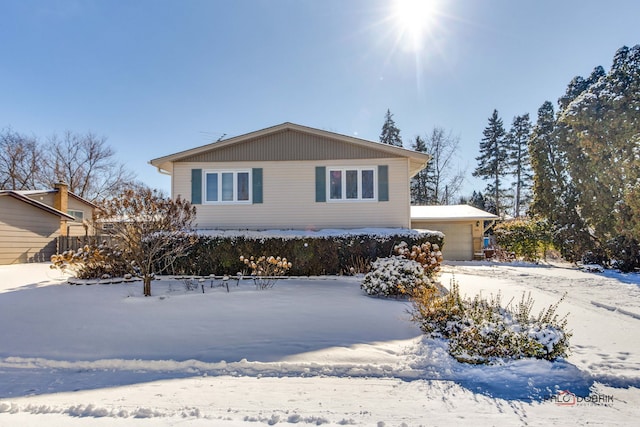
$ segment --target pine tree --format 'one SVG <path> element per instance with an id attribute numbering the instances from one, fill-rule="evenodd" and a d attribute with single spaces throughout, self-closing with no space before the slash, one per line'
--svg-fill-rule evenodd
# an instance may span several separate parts
<path id="1" fill-rule="evenodd" d="M 431 179 L 433 167 L 433 160 L 430 160 L 426 167 L 415 175 L 411 180 L 410 186 L 411 198 L 411 203 L 415 205 L 424 205 L 433 204 L 432 196 L 433 192 L 433 184 Z M 425 141 L 420 136 L 416 136 L 414 143 L 411 148 L 415 151 L 425 153 L 429 152 Z"/>
<path id="2" fill-rule="evenodd" d="M 494 110 L 488 121 L 488 125 L 483 132 L 483 138 L 480 143 L 480 156 L 476 158 L 478 165 L 473 173 L 473 177 L 479 177 L 489 182 L 486 187 L 485 203 L 494 206 L 495 210 L 495 214 L 499 216 L 504 213 L 503 208 L 504 187 L 503 178 L 507 172 L 507 153 L 505 145 L 505 132 L 502 119 L 498 115 L 498 111 Z"/>
<path id="3" fill-rule="evenodd" d="M 519 217 L 530 199 L 530 192 L 532 176 L 531 171 L 528 147 L 529 138 L 531 133 L 531 124 L 528 113 L 523 115 L 514 117 L 511 128 L 506 138 L 507 142 L 508 159 L 507 162 L 510 172 L 513 177 L 514 201 L 514 216 Z"/>
<path id="4" fill-rule="evenodd" d="M 564 167 L 561 154 L 558 146 L 557 135 L 555 131 L 555 114 L 553 104 L 547 100 L 538 110 L 538 117 L 529 140 L 529 147 L 532 169 L 534 174 L 533 193 L 533 199 L 530 210 L 532 214 L 550 218 L 559 207 L 558 195 L 562 193 L 565 186 L 563 174 Z"/>
<path id="5" fill-rule="evenodd" d="M 385 121 L 383 125 L 382 130 L 380 137 L 380 142 L 391 145 L 401 147 L 403 146 L 401 137 L 400 136 L 400 129 L 396 125 L 393 119 L 393 115 L 388 108 L 385 118 Z"/>
<path id="6" fill-rule="evenodd" d="M 472 195 L 468 202 L 468 204 L 482 210 L 487 210 L 485 203 L 485 200 L 483 195 L 482 192 L 477 192 L 474 190 Z"/>

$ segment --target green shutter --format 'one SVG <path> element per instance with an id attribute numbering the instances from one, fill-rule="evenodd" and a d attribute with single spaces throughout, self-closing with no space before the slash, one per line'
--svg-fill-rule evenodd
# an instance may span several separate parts
<path id="1" fill-rule="evenodd" d="M 252 168 L 252 200 L 254 204 L 263 203 L 263 168 Z"/>
<path id="2" fill-rule="evenodd" d="M 326 202 L 326 168 L 321 166 L 317 166 L 315 170 L 315 182 L 316 202 Z"/>
<path id="3" fill-rule="evenodd" d="M 191 184 L 191 204 L 202 204 L 202 169 L 192 169 Z"/>
<path id="4" fill-rule="evenodd" d="M 378 165 L 378 201 L 389 201 L 389 192 L 388 171 L 388 165 Z"/>

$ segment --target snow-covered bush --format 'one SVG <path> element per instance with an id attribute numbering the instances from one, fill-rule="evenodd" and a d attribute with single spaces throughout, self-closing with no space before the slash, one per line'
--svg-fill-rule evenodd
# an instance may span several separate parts
<path id="1" fill-rule="evenodd" d="M 469 363 L 490 363 L 497 360 L 505 359 L 534 358 L 552 360 L 566 356 L 569 350 L 569 339 L 572 334 L 566 331 L 567 320 L 565 316 L 561 318 L 556 313 L 559 301 L 543 310 L 536 316 L 530 315 L 534 301 L 530 295 L 524 296 L 517 305 L 502 307 L 500 295 L 487 299 L 478 295 L 472 299 L 460 297 L 458 285 L 454 282 L 449 293 L 443 296 L 432 292 L 416 293 L 413 298 L 414 302 L 413 320 L 419 323 L 424 333 L 430 337 L 445 338 L 449 340 L 449 353 L 459 361 Z"/>
<path id="2" fill-rule="evenodd" d="M 58 254 L 52 255 L 51 260 L 52 263 L 51 268 L 55 268 L 73 273 L 77 278 L 84 279 L 88 279 L 110 277 L 121 277 L 129 273 L 133 273 L 133 269 L 132 265 L 126 262 L 121 251 L 112 247 L 107 242 L 103 242 L 98 245 L 86 245 L 80 248 L 76 251 L 71 250 Z"/>
<path id="3" fill-rule="evenodd" d="M 413 260 L 421 264 L 425 273 L 429 278 L 433 278 L 440 272 L 441 264 L 443 260 L 443 256 L 437 243 L 425 242 L 421 244 L 409 246 L 405 241 L 403 241 L 394 247 L 394 252 L 398 255 L 402 256 L 408 259 Z"/>
<path id="4" fill-rule="evenodd" d="M 417 289 L 432 286 L 431 280 L 425 273 L 424 269 L 420 263 L 401 256 L 394 256 L 386 258 L 379 258 L 372 263 L 371 270 L 364 278 L 361 287 L 368 295 L 388 296 L 393 296 L 410 295 Z"/>

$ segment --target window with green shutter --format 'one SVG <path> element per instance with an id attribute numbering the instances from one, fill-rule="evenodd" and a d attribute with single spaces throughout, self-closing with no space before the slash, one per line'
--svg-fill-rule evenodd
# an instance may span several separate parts
<path id="1" fill-rule="evenodd" d="M 316 202 L 355 201 L 388 201 L 389 197 L 388 190 L 388 166 L 382 165 L 377 167 L 373 166 L 369 167 L 365 166 L 353 167 L 346 166 L 316 167 Z"/>

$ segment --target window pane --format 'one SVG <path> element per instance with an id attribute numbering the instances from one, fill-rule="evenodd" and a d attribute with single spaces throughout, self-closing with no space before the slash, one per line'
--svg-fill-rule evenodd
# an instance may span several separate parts
<path id="1" fill-rule="evenodd" d="M 232 172 L 228 173 L 222 173 L 222 201 L 233 201 L 233 175 L 235 175 Z"/>
<path id="2" fill-rule="evenodd" d="M 362 199 L 374 199 L 374 174 L 373 170 L 362 170 Z"/>
<path id="3" fill-rule="evenodd" d="M 206 176 L 206 201 L 218 201 L 218 173 L 207 173 Z"/>
<path id="4" fill-rule="evenodd" d="M 249 200 L 249 172 L 239 172 L 237 175 L 238 184 L 237 189 L 237 194 L 238 192 L 237 199 L 239 201 L 245 201 Z"/>
<path id="5" fill-rule="evenodd" d="M 72 216 L 78 221 L 83 221 L 84 218 L 83 211 L 72 210 L 68 210 L 67 213 L 68 214 Z"/>
<path id="6" fill-rule="evenodd" d="M 346 170 L 346 199 L 358 199 L 358 170 Z"/>
<path id="7" fill-rule="evenodd" d="M 330 199 L 342 199 L 342 171 L 330 171 Z"/>

